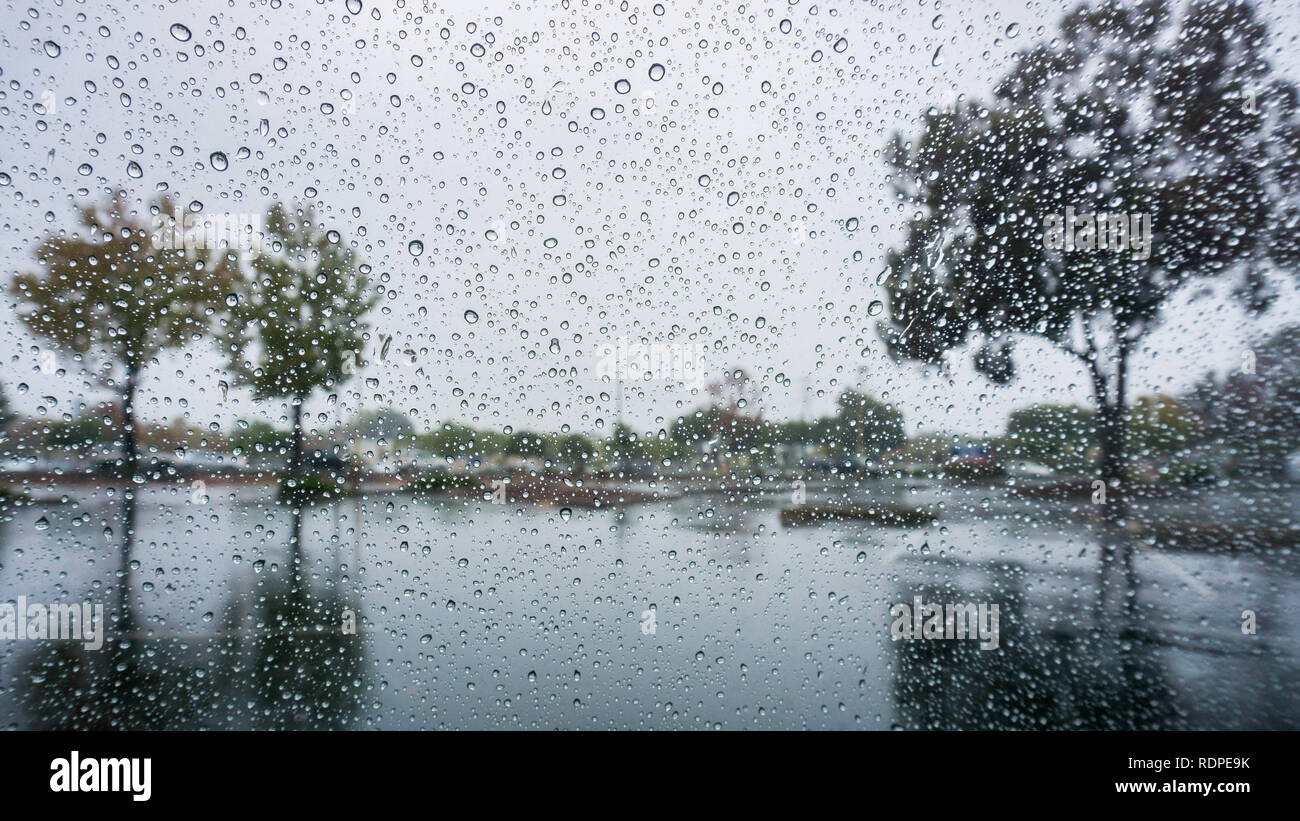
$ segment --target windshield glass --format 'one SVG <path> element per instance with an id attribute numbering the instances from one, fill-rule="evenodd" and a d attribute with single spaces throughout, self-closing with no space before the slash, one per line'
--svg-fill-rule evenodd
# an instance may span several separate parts
<path id="1" fill-rule="evenodd" d="M 1164 729 L 1299 728 L 1300 526 L 1300 240 L 1299 19 L 1288 2 L 939 0 L 768 4 L 319 2 L 247 4 L 30 0 L 7 4 L 0 48 L 0 341 L 0 726 L 15 728 Z"/>

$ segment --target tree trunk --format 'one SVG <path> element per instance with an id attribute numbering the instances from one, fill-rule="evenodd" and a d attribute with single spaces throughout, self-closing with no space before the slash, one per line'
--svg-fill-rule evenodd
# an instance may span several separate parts
<path id="1" fill-rule="evenodd" d="M 135 621 L 130 594 L 131 578 L 131 559 L 133 551 L 134 532 L 136 525 L 136 502 L 132 488 L 128 487 L 123 495 L 122 522 L 122 545 L 119 563 L 118 609 L 116 621 L 117 630 L 120 635 L 128 635 L 135 632 Z"/>
<path id="2" fill-rule="evenodd" d="M 1126 403 L 1127 343 L 1119 346 L 1114 392 L 1108 390 L 1105 375 L 1095 357 L 1089 362 L 1097 408 L 1097 434 L 1103 456 L 1100 468 L 1101 478 L 1107 485 L 1105 507 L 1106 517 L 1112 521 L 1121 518 L 1125 511 L 1124 494 L 1127 465 Z"/>
<path id="3" fill-rule="evenodd" d="M 292 512 L 292 523 L 290 544 L 291 550 L 291 570 L 290 593 L 294 600 L 300 600 L 303 591 L 302 576 L 302 567 L 303 561 L 301 539 L 303 504 L 295 503 Z"/>
<path id="4" fill-rule="evenodd" d="M 1121 661 L 1122 678 L 1126 685 L 1132 680 L 1131 643 L 1136 613 L 1136 578 L 1133 563 L 1133 543 L 1121 527 L 1128 514 L 1126 390 L 1128 343 L 1121 341 L 1118 348 L 1114 391 L 1108 395 L 1099 367 L 1094 367 L 1094 381 L 1098 384 L 1098 434 L 1103 451 L 1102 476 L 1107 485 L 1107 496 L 1102 506 L 1101 555 L 1097 586 L 1095 629 L 1113 638 L 1115 651 Z"/>
<path id="5" fill-rule="evenodd" d="M 1105 459 L 1103 466 L 1104 478 L 1108 484 L 1121 490 L 1114 503 L 1108 509 L 1114 519 L 1122 518 L 1127 510 L 1126 500 L 1127 488 L 1125 484 L 1128 465 L 1127 450 L 1126 402 L 1127 344 L 1121 341 L 1118 350 L 1115 389 L 1111 404 L 1104 447 Z"/>
<path id="6" fill-rule="evenodd" d="M 134 396 L 136 391 L 139 372 L 139 365 L 129 364 L 126 369 L 125 381 L 122 390 L 122 445 L 123 469 L 122 550 L 120 558 L 118 600 L 117 629 L 120 634 L 130 634 L 135 630 L 129 593 L 131 558 L 136 516 L 135 491 L 135 476 L 138 467 L 137 444 L 134 410 Z"/>
<path id="7" fill-rule="evenodd" d="M 300 475 L 302 471 L 303 432 L 302 427 L 302 399 L 294 396 L 293 401 L 292 424 L 292 444 L 289 469 L 290 475 L 296 477 Z"/>
<path id="8" fill-rule="evenodd" d="M 134 411 L 134 397 L 136 392 L 139 369 L 138 365 L 127 365 L 125 383 L 122 390 L 122 454 L 128 493 L 133 486 L 138 461 L 137 450 L 137 441 Z"/>

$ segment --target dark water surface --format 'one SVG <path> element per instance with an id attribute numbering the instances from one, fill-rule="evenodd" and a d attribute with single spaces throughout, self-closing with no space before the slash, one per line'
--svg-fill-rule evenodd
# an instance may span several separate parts
<path id="1" fill-rule="evenodd" d="M 378 494 L 295 510 L 269 501 L 266 489 L 210 489 L 207 503 L 195 504 L 187 487 L 145 489 L 139 496 L 129 570 L 129 617 L 98 653 L 76 642 L 0 640 L 0 726 L 12 728 L 1041 728 L 1300 728 L 1300 566 L 1294 548 L 1214 554 L 1166 549 L 1099 534 L 1086 503 L 1009 502 L 1003 489 L 960 489 L 925 483 L 876 482 L 850 491 L 856 498 L 944 504 L 945 516 L 930 528 L 898 529 L 852 521 L 783 529 L 777 516 L 789 493 L 697 495 L 616 510 L 574 510 Z M 70 503 L 13 508 L 0 528 L 0 601 L 102 604 L 116 625 L 122 560 L 121 500 L 107 490 L 69 491 Z M 986 652 L 976 641 L 892 640 L 890 607 L 919 595 L 927 602 L 1000 604 L 1000 646 Z M 1156 516 L 1212 510 L 1208 519 L 1294 516 L 1300 496 L 1294 489 L 1263 494 L 1217 489 L 1145 511 Z M 1257 634 L 1242 633 L 1244 610 L 1256 612 Z M 346 611 L 357 619 L 356 634 L 345 632 Z"/>

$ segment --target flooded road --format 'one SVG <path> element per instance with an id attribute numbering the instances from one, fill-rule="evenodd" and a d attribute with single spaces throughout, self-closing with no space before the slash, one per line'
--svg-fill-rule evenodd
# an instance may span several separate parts
<path id="1" fill-rule="evenodd" d="M 1013 728 L 1299 728 L 1300 566 L 1293 547 L 1251 552 L 1191 553 L 1101 533 L 1083 504 L 1011 501 L 1004 490 L 880 481 L 846 491 L 810 490 L 808 495 L 940 505 L 944 516 L 932 526 L 904 529 L 850 521 L 784 529 L 778 519 L 789 493 L 701 494 L 618 509 L 562 509 L 398 494 L 351 498 L 298 510 L 268 502 L 265 490 L 220 488 L 197 504 L 186 487 L 145 489 L 136 506 L 123 620 L 121 500 L 102 490 L 79 490 L 67 504 L 17 507 L 0 526 L 0 601 L 104 604 L 110 624 L 104 649 L 88 651 L 80 641 L 0 640 L 0 725 L 9 728 Z M 996 650 L 971 640 L 894 639 L 891 607 L 923 602 L 996 604 L 1001 618 Z M 1300 499 L 1294 488 L 1257 498 L 1218 488 L 1150 511 L 1251 510 L 1286 517 Z M 1254 635 L 1243 631 L 1244 611 L 1254 613 Z"/>

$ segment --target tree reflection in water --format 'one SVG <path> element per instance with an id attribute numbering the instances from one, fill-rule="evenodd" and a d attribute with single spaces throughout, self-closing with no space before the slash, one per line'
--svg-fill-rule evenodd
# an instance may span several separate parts
<path id="1" fill-rule="evenodd" d="M 1000 604 L 1000 639 L 998 649 L 985 651 L 973 640 L 902 640 L 895 642 L 894 693 L 900 725 L 906 729 L 1007 729 L 1152 730 L 1182 727 L 1154 637 L 1148 636 L 1137 610 L 1130 543 L 1117 531 L 1104 529 L 1098 604 L 1091 627 L 1064 622 L 1046 625 L 1035 619 L 1024 591 L 1025 567 L 1003 562 L 971 566 L 993 582 L 979 589 L 963 589 L 951 583 L 899 589 L 896 601 L 909 601 L 918 593 L 925 602 L 987 602 Z"/>
<path id="2" fill-rule="evenodd" d="M 328 729 L 352 726 L 366 688 L 361 634 L 342 632 L 343 611 L 358 612 L 332 584 L 325 593 L 313 590 L 297 572 L 261 577 L 251 591 L 230 595 L 219 632 L 210 635 L 168 636 L 138 630 L 129 588 L 130 559 L 136 510 L 130 495 L 124 507 L 123 559 L 119 580 L 118 614 L 100 651 L 87 651 L 82 641 L 44 641 L 18 663 L 19 673 L 29 685 L 23 689 L 23 705 L 33 729 L 117 730 L 134 729 Z M 290 542 L 291 568 L 301 567 L 302 507 L 294 507 Z"/>

